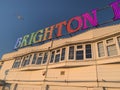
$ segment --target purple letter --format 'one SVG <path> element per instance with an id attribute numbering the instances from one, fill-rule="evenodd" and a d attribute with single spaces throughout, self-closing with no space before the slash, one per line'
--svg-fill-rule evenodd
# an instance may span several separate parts
<path id="1" fill-rule="evenodd" d="M 93 17 L 88 13 L 86 13 L 82 15 L 84 19 L 84 24 L 83 29 L 87 29 L 88 28 L 87 23 L 87 19 L 89 21 L 92 26 L 97 26 L 98 24 L 96 13 L 97 10 L 96 9 L 92 11 Z"/>
<path id="2" fill-rule="evenodd" d="M 114 17 L 113 20 L 115 20 L 120 19 L 120 5 L 119 7 L 120 3 L 120 0 L 117 0 L 117 1 L 110 4 L 110 5 L 112 8 L 114 13 Z"/>

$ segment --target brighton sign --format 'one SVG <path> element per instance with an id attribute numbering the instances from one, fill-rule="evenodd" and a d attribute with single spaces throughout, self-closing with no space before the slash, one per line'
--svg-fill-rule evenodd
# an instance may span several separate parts
<path id="1" fill-rule="evenodd" d="M 56 28 L 57 30 L 56 37 L 61 37 L 63 35 L 62 31 L 63 26 L 67 27 L 66 28 L 67 33 L 70 34 L 76 32 L 80 30 L 84 30 L 88 28 L 89 28 L 89 27 L 87 23 L 88 21 L 89 23 L 92 27 L 95 27 L 99 25 L 98 19 L 97 16 L 97 9 L 95 9 L 90 12 L 92 13 L 85 13 L 80 16 L 76 16 L 72 18 L 67 21 L 65 21 L 58 23 L 55 25 L 53 25 L 44 29 L 39 30 L 36 32 L 34 32 L 30 34 L 26 35 L 22 37 L 18 38 L 15 46 L 14 49 L 22 48 L 23 47 L 37 43 L 39 43 L 43 41 L 50 40 L 53 38 L 53 32 Z M 113 19 L 113 21 L 120 19 L 120 0 L 118 0 L 114 2 L 108 5 L 110 6 L 108 7 L 112 8 L 114 16 Z M 70 25 L 75 21 L 77 22 L 77 26 L 74 28 Z"/>

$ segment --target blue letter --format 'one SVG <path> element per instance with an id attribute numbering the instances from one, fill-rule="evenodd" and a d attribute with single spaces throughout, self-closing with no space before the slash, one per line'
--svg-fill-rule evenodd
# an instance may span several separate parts
<path id="1" fill-rule="evenodd" d="M 22 37 L 21 37 L 19 38 L 18 38 L 14 48 L 15 49 L 19 48 L 22 41 Z"/>

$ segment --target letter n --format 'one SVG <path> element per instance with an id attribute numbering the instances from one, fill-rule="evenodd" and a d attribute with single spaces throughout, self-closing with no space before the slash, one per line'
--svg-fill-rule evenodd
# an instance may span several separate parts
<path id="1" fill-rule="evenodd" d="M 83 29 L 87 29 L 88 28 L 87 23 L 87 19 L 92 26 L 97 26 L 98 24 L 97 15 L 96 14 L 97 10 L 96 9 L 92 11 L 93 16 L 92 16 L 88 13 L 86 13 L 82 15 L 84 20 L 84 24 Z"/>

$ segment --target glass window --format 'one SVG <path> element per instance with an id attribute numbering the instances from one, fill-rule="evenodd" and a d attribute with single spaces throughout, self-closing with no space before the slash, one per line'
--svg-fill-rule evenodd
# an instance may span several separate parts
<path id="1" fill-rule="evenodd" d="M 55 57 L 55 62 L 59 62 L 60 56 L 60 54 L 57 54 Z"/>
<path id="2" fill-rule="evenodd" d="M 2 65 L 0 65 L 0 70 L 2 67 Z"/>
<path id="3" fill-rule="evenodd" d="M 74 46 L 70 46 L 72 47 L 69 47 L 69 59 L 74 59 Z"/>
<path id="4" fill-rule="evenodd" d="M 83 60 L 84 55 L 83 54 L 83 50 L 78 50 L 80 51 L 76 51 L 76 60 Z"/>
<path id="5" fill-rule="evenodd" d="M 37 53 L 35 53 L 33 57 L 32 64 L 35 64 L 36 63 Z"/>
<path id="6" fill-rule="evenodd" d="M 41 64 L 42 63 L 43 53 L 39 53 L 39 56 L 38 56 L 36 64 Z"/>
<path id="7" fill-rule="evenodd" d="M 82 49 L 82 45 L 78 45 L 77 48 L 78 49 Z"/>
<path id="8" fill-rule="evenodd" d="M 16 60 L 15 60 L 12 66 L 12 68 L 15 68 Z"/>
<path id="9" fill-rule="evenodd" d="M 98 56 L 101 57 L 105 56 L 104 48 L 103 43 L 104 42 L 101 42 L 97 44 L 98 46 Z"/>
<path id="10" fill-rule="evenodd" d="M 33 55 L 29 55 L 27 61 L 27 65 L 28 65 L 32 56 Z"/>
<path id="11" fill-rule="evenodd" d="M 56 53 L 59 53 L 60 51 L 61 50 L 57 50 Z"/>
<path id="12" fill-rule="evenodd" d="M 57 50 L 56 53 L 55 58 L 55 62 L 59 62 L 60 58 L 60 50 Z"/>
<path id="13" fill-rule="evenodd" d="M 25 57 L 23 57 L 23 60 L 21 66 L 24 66 L 25 62 Z"/>
<path id="14" fill-rule="evenodd" d="M 118 44 L 120 49 L 120 37 L 116 38 L 118 39 Z"/>
<path id="15" fill-rule="evenodd" d="M 20 66 L 25 66 L 29 64 L 30 60 L 32 55 L 28 55 L 26 56 L 25 56 L 22 62 L 22 65 Z"/>
<path id="16" fill-rule="evenodd" d="M 65 54 L 66 48 L 62 48 L 61 57 L 61 61 L 65 59 Z"/>
<path id="17" fill-rule="evenodd" d="M 20 65 L 21 60 L 17 60 L 15 66 L 15 68 L 18 68 Z"/>
<path id="18" fill-rule="evenodd" d="M 47 61 L 48 52 L 45 52 L 44 55 L 43 63 L 44 65 Z"/>
<path id="19" fill-rule="evenodd" d="M 113 45 L 107 46 L 108 57 L 109 56 L 117 55 L 117 50 L 115 44 Z"/>
<path id="20" fill-rule="evenodd" d="M 17 58 L 14 63 L 12 67 L 13 68 L 18 68 L 19 67 L 21 62 L 21 58 Z"/>
<path id="21" fill-rule="evenodd" d="M 53 63 L 54 61 L 55 51 L 52 51 L 51 56 L 50 63 Z"/>
<path id="22" fill-rule="evenodd" d="M 86 58 L 92 58 L 91 47 L 91 45 L 89 44 L 87 45 L 86 46 Z"/>

